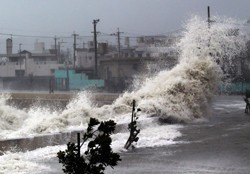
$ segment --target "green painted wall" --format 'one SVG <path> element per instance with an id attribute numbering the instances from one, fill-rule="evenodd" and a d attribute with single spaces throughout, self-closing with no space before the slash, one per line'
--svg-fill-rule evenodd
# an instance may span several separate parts
<path id="1" fill-rule="evenodd" d="M 69 89 L 74 89 L 72 90 L 79 89 L 79 90 L 94 87 L 104 87 L 104 80 L 90 79 L 88 79 L 88 77 L 86 74 L 82 73 L 75 73 L 75 71 L 73 70 L 68 70 L 69 85 Z M 67 75 L 67 70 L 55 70 L 54 75 L 57 87 L 57 89 L 66 89 L 66 85 Z"/>
<path id="2" fill-rule="evenodd" d="M 219 91 L 223 93 L 234 93 L 236 94 L 245 93 L 246 90 L 250 90 L 250 83 L 238 82 L 237 83 L 223 84 L 219 87 Z"/>

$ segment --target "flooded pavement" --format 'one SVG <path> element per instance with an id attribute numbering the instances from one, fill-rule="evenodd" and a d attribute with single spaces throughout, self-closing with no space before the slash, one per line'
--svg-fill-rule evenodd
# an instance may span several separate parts
<path id="1" fill-rule="evenodd" d="M 121 155 L 123 160 L 114 170 L 110 170 L 106 173 L 121 174 L 130 174 L 134 173 L 138 174 L 153 173 L 166 174 L 178 173 L 185 174 L 183 173 L 201 174 L 206 173 L 245 174 L 250 173 L 250 115 L 244 113 L 245 104 L 241 96 L 220 96 L 215 98 L 212 108 L 211 115 L 206 122 L 189 124 L 185 125 L 181 132 L 184 135 L 176 140 L 182 142 L 171 146 L 152 148 L 138 149 Z"/>
<path id="2" fill-rule="evenodd" d="M 169 146 L 145 148 L 138 148 L 121 154 L 122 161 L 114 169 L 108 168 L 105 174 L 202 174 L 206 173 L 219 174 L 246 174 L 250 173 L 250 114 L 245 114 L 244 111 L 245 104 L 241 96 L 221 96 L 216 97 L 212 105 L 210 116 L 207 121 L 187 124 L 181 129 L 182 136 L 175 140 L 179 143 Z M 50 166 L 53 171 L 49 172 L 54 174 L 63 173 L 57 158 L 49 158 L 51 159 L 38 161 L 36 162 L 45 165 Z"/>

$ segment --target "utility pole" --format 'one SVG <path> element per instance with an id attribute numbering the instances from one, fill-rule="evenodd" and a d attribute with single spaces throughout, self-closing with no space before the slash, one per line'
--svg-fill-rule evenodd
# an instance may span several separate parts
<path id="1" fill-rule="evenodd" d="M 19 43 L 19 52 L 21 56 L 21 49 L 22 43 Z"/>
<path id="2" fill-rule="evenodd" d="M 19 58 L 20 70 L 19 74 L 20 73 L 19 75 L 21 76 L 21 49 L 22 43 L 19 43 Z"/>
<path id="3" fill-rule="evenodd" d="M 97 70 L 98 72 L 97 67 L 97 37 L 96 24 L 101 20 L 97 19 L 95 19 L 93 20 L 94 30 L 94 42 L 95 56 L 95 75 L 97 78 L 98 75 L 98 73 Z"/>
<path id="4" fill-rule="evenodd" d="M 210 29 L 211 25 L 212 22 L 216 22 L 210 19 L 210 6 L 207 6 L 207 10 L 208 18 L 207 23 L 208 21 L 208 29 Z M 210 39 L 209 37 L 208 44 L 208 48 L 210 45 Z M 210 52 L 209 54 L 211 54 Z"/>
<path id="5" fill-rule="evenodd" d="M 65 43 L 62 39 L 62 41 L 59 41 L 58 44 L 58 52 L 57 50 L 58 53 L 57 54 L 59 58 L 58 59 L 59 64 L 61 61 L 62 63 L 63 58 L 62 60 L 61 50 L 61 46 L 62 48 L 61 44 L 66 43 L 66 41 Z"/>
<path id="6" fill-rule="evenodd" d="M 118 58 L 120 58 L 120 45 L 121 47 L 120 40 L 120 34 L 124 33 L 125 32 L 120 32 L 119 29 L 119 27 L 117 33 L 110 34 L 113 36 L 117 36 L 118 46 Z"/>
<path id="7" fill-rule="evenodd" d="M 210 6 L 207 7 L 208 21 L 207 19 L 208 24 L 208 28 L 212 27 L 211 26 L 211 23 L 216 21 L 210 19 Z"/>
<path id="8" fill-rule="evenodd" d="M 210 15 L 210 6 L 208 6 L 207 8 L 208 18 L 208 22 L 207 20 L 208 24 L 208 28 L 210 28 L 210 22 L 211 24 Z"/>
<path id="9" fill-rule="evenodd" d="M 117 61 L 117 75 L 119 79 L 119 82 L 116 83 L 120 83 L 120 82 L 122 78 L 121 78 L 120 63 L 120 34 L 124 33 L 122 32 L 120 32 L 119 29 L 119 27 L 117 33 L 114 33 L 110 35 L 113 36 L 117 36 L 118 48 L 118 57 L 116 63 Z"/>
<path id="10" fill-rule="evenodd" d="M 76 36 L 77 36 L 79 35 L 74 33 L 73 35 L 74 39 L 73 50 L 73 66 L 75 70 L 76 54 L 75 56 L 76 46 Z"/>
<path id="11" fill-rule="evenodd" d="M 59 62 L 58 59 L 57 46 L 57 38 L 56 35 L 54 39 L 55 45 L 55 54 L 57 62 Z"/>

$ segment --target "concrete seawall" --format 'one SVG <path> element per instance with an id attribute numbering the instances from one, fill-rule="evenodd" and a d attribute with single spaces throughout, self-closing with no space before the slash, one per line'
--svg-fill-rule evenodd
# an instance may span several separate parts
<path id="1" fill-rule="evenodd" d="M 81 133 L 81 140 L 83 135 L 84 131 L 72 131 L 70 132 L 64 132 L 51 134 L 41 135 L 37 135 L 33 137 L 23 138 L 10 139 L 4 140 L 0 140 L 0 155 L 2 155 L 4 151 L 11 151 L 16 152 L 21 151 L 23 152 L 32 150 L 43 147 L 67 144 L 68 142 L 72 142 L 76 143 L 77 141 L 77 133 Z M 121 125 L 116 125 L 116 129 L 115 132 L 120 132 L 123 130 L 127 130 L 128 125 L 124 124 L 119 124 Z"/>
<path id="2" fill-rule="evenodd" d="M 0 140 L 0 156 L 3 151 L 13 150 L 22 151 L 31 150 L 42 147 L 49 146 L 64 144 L 70 141 L 72 142 L 76 142 L 76 133 L 78 132 L 72 131 L 74 132 L 55 133 L 57 134 L 40 135 L 30 138 L 21 138 L 4 140 Z M 71 100 L 78 94 L 74 93 L 55 93 L 51 94 L 39 92 L 38 93 L 26 92 L 13 92 L 8 94 L 12 97 L 6 102 L 10 105 L 13 105 L 17 107 L 22 109 L 31 107 L 32 105 L 36 105 L 57 107 L 64 108 L 69 102 Z M 119 97 L 119 94 L 107 93 L 93 93 L 93 102 L 100 106 L 106 104 L 110 104 Z"/>
<path id="3" fill-rule="evenodd" d="M 19 108 L 28 108 L 32 106 L 33 105 L 37 105 L 58 107 L 62 108 L 66 106 L 69 102 L 71 100 L 78 94 L 74 93 L 53 93 L 53 94 L 38 92 L 37 93 L 33 92 L 11 92 L 13 93 L 8 93 L 12 97 L 8 100 L 8 104 L 13 105 Z M 105 104 L 110 104 L 116 99 L 120 96 L 116 93 L 93 93 L 93 102 L 98 105 L 101 106 Z"/>
<path id="4" fill-rule="evenodd" d="M 69 142 L 78 142 L 76 141 L 77 137 L 77 132 L 67 132 L 63 133 L 60 133 L 48 135 L 40 135 L 30 138 L 21 138 L 4 140 L 0 140 L 0 155 L 2 155 L 4 151 L 20 151 L 24 152 L 30 150 L 32 150 L 43 147 L 50 146 L 65 144 L 66 144 Z"/>

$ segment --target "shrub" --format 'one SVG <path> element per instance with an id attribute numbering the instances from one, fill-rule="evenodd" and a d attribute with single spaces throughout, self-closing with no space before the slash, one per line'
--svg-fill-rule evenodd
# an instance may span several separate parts
<path id="1" fill-rule="evenodd" d="M 112 120 L 101 122 L 94 118 L 90 118 L 90 119 L 86 133 L 84 133 L 82 140 L 82 144 L 77 144 L 69 142 L 65 151 L 60 151 L 56 154 L 59 159 L 59 163 L 62 163 L 64 173 L 69 174 L 104 174 L 104 171 L 107 166 L 113 167 L 117 165 L 118 161 L 121 161 L 119 154 L 113 152 L 111 146 L 112 141 L 111 136 L 115 129 L 116 123 Z M 82 156 L 80 153 L 80 149 L 88 140 L 87 149 Z M 98 124 L 98 126 L 95 130 L 95 128 Z"/>

